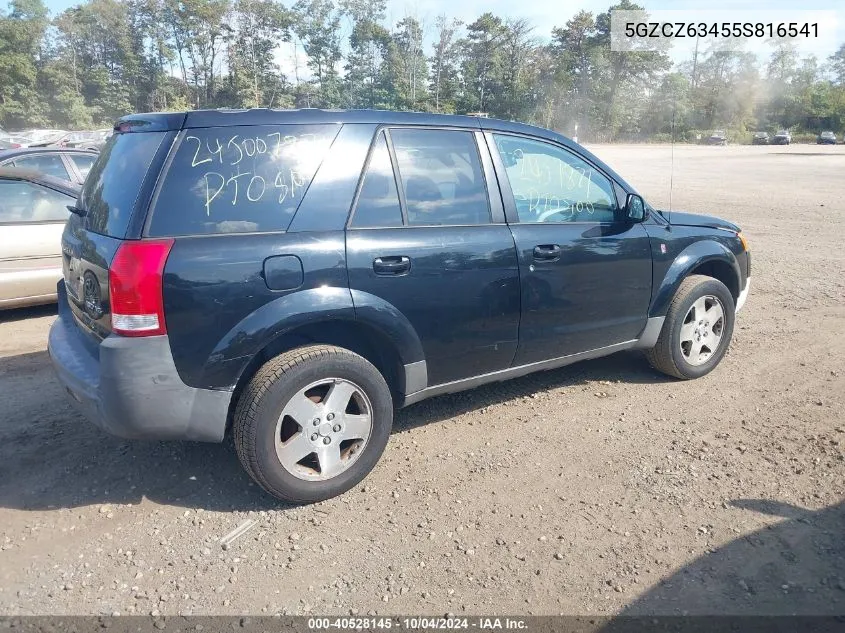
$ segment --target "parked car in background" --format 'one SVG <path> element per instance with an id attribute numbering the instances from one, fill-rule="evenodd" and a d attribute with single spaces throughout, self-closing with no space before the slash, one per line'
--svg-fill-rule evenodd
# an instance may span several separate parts
<path id="1" fill-rule="evenodd" d="M 655 368 L 675 378 L 696 379 L 716 368 L 728 350 L 736 318 L 750 288 L 750 252 L 738 226 L 716 217 L 652 209 L 622 177 L 580 145 L 547 129 L 488 118 L 401 112 L 258 109 L 125 116 L 88 178 L 63 234 L 64 282 L 59 284 L 59 314 L 50 331 L 47 349 L 72 404 L 100 428 L 128 438 L 222 441 L 229 430 L 244 469 L 269 493 L 291 502 L 312 502 L 338 495 L 360 482 L 377 462 L 390 436 L 395 409 L 425 399 L 629 349 L 643 349 Z"/>
<path id="2" fill-rule="evenodd" d="M 28 147 L 46 147 L 55 144 L 64 136 L 69 132 L 56 129 L 31 129 L 22 131 L 20 135 L 30 139 Z"/>
<path id="3" fill-rule="evenodd" d="M 727 138 L 726 133 L 722 130 L 715 130 L 705 139 L 705 143 L 709 145 L 727 145 Z"/>
<path id="4" fill-rule="evenodd" d="M 768 145 L 770 140 L 767 132 L 760 131 L 762 132 L 757 132 L 753 135 L 752 140 L 752 145 Z"/>
<path id="5" fill-rule="evenodd" d="M 31 170 L 0 167 L 0 309 L 48 303 L 56 300 L 56 285 L 62 274 L 61 236 L 69 214 L 68 205 L 74 205 L 81 186 Z"/>
<path id="6" fill-rule="evenodd" d="M 100 151 L 113 132 L 111 128 L 91 131 L 71 132 L 59 143 L 62 147 L 82 149 L 86 149 L 96 151 Z"/>
<path id="7" fill-rule="evenodd" d="M 778 131 L 776 135 L 772 139 L 770 143 L 780 145 L 789 145 L 792 139 L 791 134 L 789 130 L 782 129 Z"/>
<path id="8" fill-rule="evenodd" d="M 835 145 L 837 141 L 836 134 L 832 131 L 824 131 L 817 137 L 817 144 L 828 144 Z"/>
<path id="9" fill-rule="evenodd" d="M 98 155 L 96 151 L 76 149 L 48 148 L 31 148 L 0 150 L 0 166 L 25 168 L 41 172 L 54 177 L 78 184 L 82 184 Z"/>
<path id="10" fill-rule="evenodd" d="M 0 149 L 15 149 L 24 147 L 28 147 L 32 140 L 27 137 L 22 135 L 3 133 L 0 136 Z"/>

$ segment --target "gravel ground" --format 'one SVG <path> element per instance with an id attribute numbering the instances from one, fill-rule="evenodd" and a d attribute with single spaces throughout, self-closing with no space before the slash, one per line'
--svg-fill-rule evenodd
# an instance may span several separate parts
<path id="1" fill-rule="evenodd" d="M 229 445 L 128 442 L 104 436 L 71 411 L 52 373 L 44 346 L 55 308 L 11 311 L 0 315 L 0 614 L 388 614 L 845 613 L 845 265 L 845 147 L 786 147 L 678 147 L 675 151 L 673 207 L 723 216 L 742 224 L 753 251 L 753 292 L 738 322 L 730 352 L 716 372 L 692 383 L 669 380 L 650 369 L 640 354 L 626 353 L 418 404 L 397 414 L 396 428 L 382 461 L 363 485 L 338 499 L 308 507 L 281 507 L 249 482 Z M 668 204 L 670 149 L 664 146 L 599 146 L 592 148 L 659 206 Z M 224 550 L 219 539 L 248 519 L 255 525 Z"/>

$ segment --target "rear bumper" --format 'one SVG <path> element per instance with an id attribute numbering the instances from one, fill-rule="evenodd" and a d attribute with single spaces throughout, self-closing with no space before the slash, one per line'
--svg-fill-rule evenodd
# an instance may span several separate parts
<path id="1" fill-rule="evenodd" d="M 78 328 L 70 312 L 62 282 L 59 286 L 59 318 L 54 322 L 49 334 L 48 351 L 59 379 L 67 391 L 72 405 L 96 426 L 111 434 L 128 439 L 183 440 L 219 442 L 223 439 L 232 392 L 198 389 L 185 385 L 179 376 L 173 360 L 167 335 L 133 338 L 109 336 L 98 345 Z"/>

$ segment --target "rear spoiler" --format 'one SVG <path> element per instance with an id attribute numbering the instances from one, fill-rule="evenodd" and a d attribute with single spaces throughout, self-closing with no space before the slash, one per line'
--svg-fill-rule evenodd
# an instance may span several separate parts
<path id="1" fill-rule="evenodd" d="M 178 113 L 151 113 L 128 115 L 121 118 L 114 124 L 114 133 L 143 132 L 154 132 L 178 130 L 182 129 L 186 118 L 186 112 Z"/>

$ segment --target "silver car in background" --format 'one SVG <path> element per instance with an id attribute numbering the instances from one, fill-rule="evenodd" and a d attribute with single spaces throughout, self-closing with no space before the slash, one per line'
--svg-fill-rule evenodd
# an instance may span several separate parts
<path id="1" fill-rule="evenodd" d="M 62 275 L 61 235 L 70 212 L 68 206 L 74 206 L 81 185 L 33 171 L 16 168 L 0 167 L 0 310 L 17 307 L 56 302 L 56 286 Z"/>

